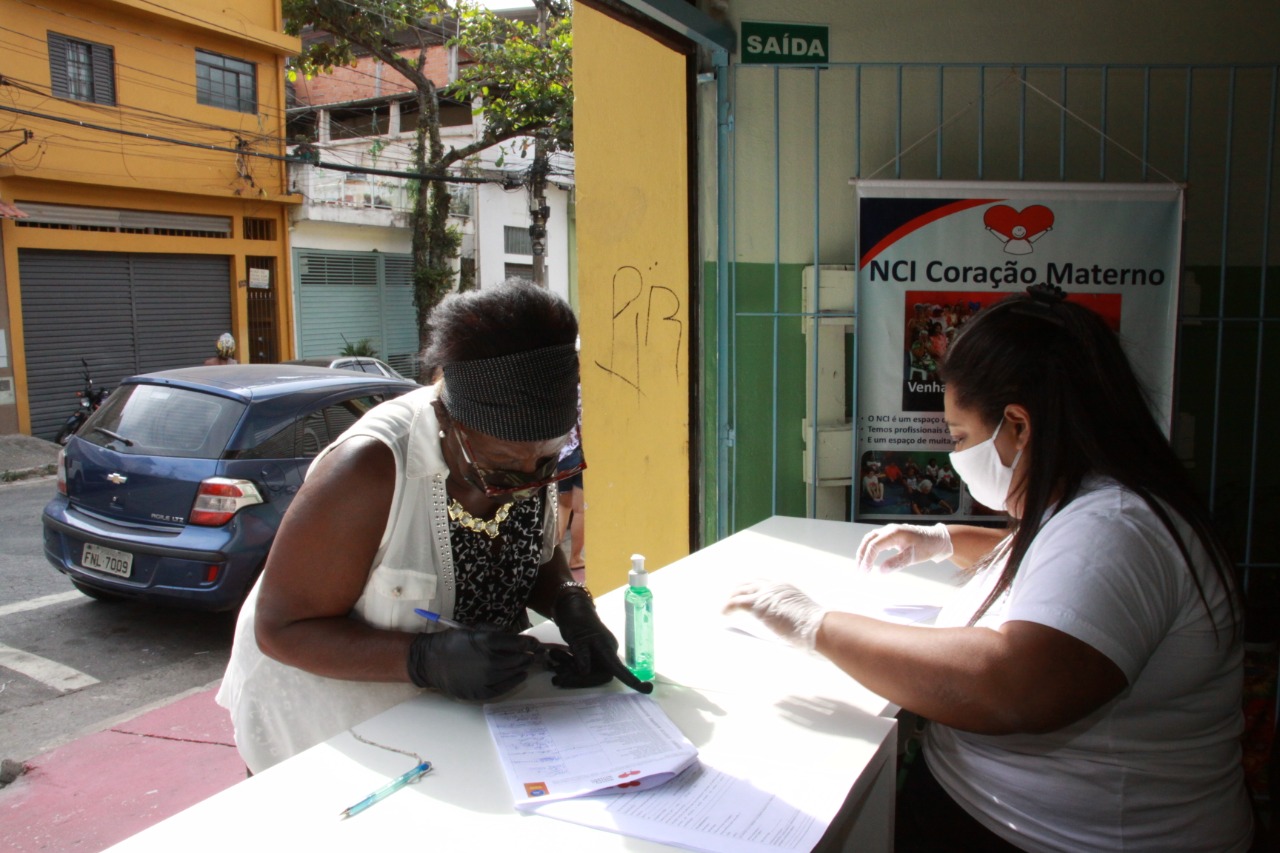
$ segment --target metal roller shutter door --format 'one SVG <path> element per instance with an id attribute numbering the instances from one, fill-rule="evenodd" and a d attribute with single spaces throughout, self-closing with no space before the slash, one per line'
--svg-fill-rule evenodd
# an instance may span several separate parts
<path id="1" fill-rule="evenodd" d="M 199 364 L 215 353 L 214 345 L 220 335 L 231 330 L 230 284 L 231 280 L 230 259 L 226 257 L 158 255 L 133 255 L 133 294 L 136 323 L 137 372 L 148 372 Z M 238 346 L 237 355 L 248 348 Z"/>
<path id="2" fill-rule="evenodd" d="M 133 374 L 200 363 L 211 354 L 216 337 L 230 328 L 230 258 L 204 255 L 156 255 L 38 250 L 19 250 L 23 324 L 32 435 L 51 439 L 76 405 L 75 393 L 82 385 L 80 357 L 87 359 L 95 384 L 112 388 L 122 379 Z"/>

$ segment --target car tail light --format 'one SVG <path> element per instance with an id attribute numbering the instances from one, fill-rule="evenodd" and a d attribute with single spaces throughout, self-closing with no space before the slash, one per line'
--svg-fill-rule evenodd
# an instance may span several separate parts
<path id="1" fill-rule="evenodd" d="M 67 495 L 68 491 L 65 464 L 65 449 L 59 450 L 56 466 L 56 487 L 59 494 Z"/>
<path id="2" fill-rule="evenodd" d="M 204 526 L 219 526 L 228 522 L 240 509 L 264 502 L 254 483 L 246 480 L 215 477 L 205 480 L 201 483 L 188 520 L 192 524 Z"/>

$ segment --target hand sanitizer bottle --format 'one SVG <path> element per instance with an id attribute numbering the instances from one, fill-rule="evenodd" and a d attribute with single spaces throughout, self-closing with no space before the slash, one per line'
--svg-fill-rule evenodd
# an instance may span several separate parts
<path id="1" fill-rule="evenodd" d="M 653 595 L 648 586 L 648 575 L 644 565 L 645 557 L 634 553 L 631 557 L 632 567 L 629 573 L 629 587 L 625 595 L 626 618 L 625 631 L 625 664 L 636 677 L 644 681 L 651 681 L 655 674 L 654 663 Z"/>

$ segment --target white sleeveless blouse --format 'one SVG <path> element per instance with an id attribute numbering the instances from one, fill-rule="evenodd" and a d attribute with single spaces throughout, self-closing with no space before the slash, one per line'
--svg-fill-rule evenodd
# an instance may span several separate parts
<path id="1" fill-rule="evenodd" d="M 397 475 L 390 513 L 364 590 L 350 616 L 376 628 L 413 632 L 436 630 L 436 626 L 414 613 L 415 607 L 453 616 L 456 587 L 450 539 L 445 485 L 448 469 L 440 450 L 439 427 L 432 404 L 438 393 L 434 385 L 378 405 L 317 456 L 317 461 L 352 436 L 368 436 L 383 442 L 394 454 Z M 377 683 L 346 681 L 319 676 L 267 657 L 257 646 L 253 625 L 260 580 L 248 595 L 238 617 L 231 657 L 216 700 L 231 712 L 237 746 L 249 769 L 256 773 L 330 737 L 421 692 L 413 683 Z M 554 485 L 548 489 L 543 522 L 542 563 L 550 559 L 555 547 L 557 499 Z"/>

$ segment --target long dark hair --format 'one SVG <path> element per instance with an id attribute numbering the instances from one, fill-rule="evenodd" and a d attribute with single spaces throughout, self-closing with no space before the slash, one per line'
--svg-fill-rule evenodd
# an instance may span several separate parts
<path id="1" fill-rule="evenodd" d="M 578 333 L 578 324 L 571 308 L 561 297 L 524 279 L 510 278 L 498 286 L 448 295 L 440 302 L 429 316 L 430 341 L 422 356 L 425 375 L 434 379 L 438 370 L 448 363 L 492 358 L 557 345 L 574 344 Z"/>
<path id="2" fill-rule="evenodd" d="M 1109 477 L 1143 498 L 1177 543 L 1203 604 L 1213 617 L 1201 578 L 1197 573 L 1187 544 L 1174 526 L 1173 513 L 1185 520 L 1206 551 L 1214 571 L 1231 598 L 1233 631 L 1238 627 L 1238 605 L 1233 564 L 1171 446 L 1154 418 L 1142 388 L 1116 336 L 1099 315 L 1081 305 L 1063 301 L 1061 292 L 1040 286 L 1029 295 L 1014 295 L 979 312 L 965 325 L 948 352 L 939 374 L 959 406 L 976 412 L 985 424 L 999 424 L 1009 404 L 1025 406 L 1033 427 L 1023 465 L 1029 466 L 1023 481 L 1021 518 L 1011 522 L 1013 533 L 1003 574 L 969 624 L 974 624 L 1010 586 L 1048 510 L 1065 506 L 1076 498 L 1087 475 Z"/>

